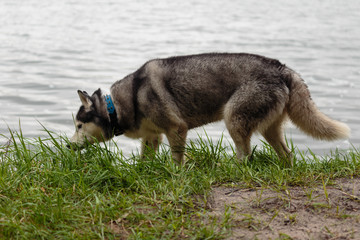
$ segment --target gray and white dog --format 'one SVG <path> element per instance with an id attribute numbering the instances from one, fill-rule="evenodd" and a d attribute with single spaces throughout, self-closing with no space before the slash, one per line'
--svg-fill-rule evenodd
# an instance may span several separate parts
<path id="1" fill-rule="evenodd" d="M 76 116 L 76 132 L 69 142 L 81 148 L 86 142 L 105 141 L 122 134 L 129 137 L 142 139 L 142 154 L 146 154 L 147 149 L 157 150 L 164 133 L 167 137 L 171 148 L 173 158 L 181 164 L 184 159 L 184 150 L 188 130 L 213 122 L 224 119 L 227 128 L 236 146 L 237 157 L 241 159 L 251 154 L 250 140 L 252 135 L 256 131 L 260 132 L 281 158 L 291 161 L 290 152 L 284 141 L 282 126 L 285 120 L 289 117 L 291 121 L 305 133 L 317 139 L 332 140 L 349 137 L 350 131 L 347 125 L 331 119 L 319 111 L 312 100 L 307 86 L 298 74 L 277 60 L 253 54 L 210 53 L 206 54 L 173 57 L 162 59 L 155 59 L 147 62 L 135 72 L 116 82 L 111 86 L 110 95 L 103 96 L 100 89 L 96 91 L 90 96 L 84 91 L 78 91 L 82 104 Z"/>

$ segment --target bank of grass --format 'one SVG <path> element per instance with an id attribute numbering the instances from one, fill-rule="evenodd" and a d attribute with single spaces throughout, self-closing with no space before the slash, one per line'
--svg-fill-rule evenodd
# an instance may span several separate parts
<path id="1" fill-rule="evenodd" d="M 276 156 L 272 149 L 266 145 L 257 148 L 251 160 L 240 163 L 233 157 L 233 153 L 220 142 L 213 142 L 207 139 L 200 139 L 187 145 L 188 162 L 183 166 L 178 166 L 170 158 L 170 153 L 164 150 L 152 160 L 140 160 L 138 156 L 127 159 L 118 154 L 119 150 L 109 149 L 108 145 L 95 144 L 80 152 L 65 148 L 68 141 L 48 131 L 48 138 L 25 139 L 20 132 L 10 132 L 11 138 L 8 144 L 1 147 L 0 152 L 0 239 L 192 239 L 221 239 L 231 234 L 232 222 L 232 214 L 230 208 L 222 218 L 210 217 L 206 212 L 210 211 L 208 202 L 211 186 L 228 185 L 244 188 L 272 186 L 283 190 L 290 186 L 310 186 L 341 177 L 352 177 L 360 175 L 360 153 L 355 148 L 346 152 L 337 152 L 325 157 L 307 156 L 297 153 L 294 167 L 290 168 L 284 165 Z"/>

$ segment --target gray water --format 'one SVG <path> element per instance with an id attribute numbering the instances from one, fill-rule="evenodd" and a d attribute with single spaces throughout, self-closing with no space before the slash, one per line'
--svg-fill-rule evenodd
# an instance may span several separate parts
<path id="1" fill-rule="evenodd" d="M 71 136 L 74 130 L 72 116 L 77 110 L 80 104 L 76 91 L 80 89 L 91 92 L 101 87 L 104 92 L 109 92 L 110 85 L 115 81 L 134 71 L 149 59 L 177 55 L 207 52 L 247 52 L 259 54 L 278 59 L 300 73 L 308 84 L 314 100 L 322 111 L 333 118 L 347 123 L 352 129 L 351 140 L 343 140 L 330 143 L 310 139 L 289 124 L 285 133 L 301 151 L 309 147 L 318 154 L 326 153 L 338 147 L 344 149 L 350 148 L 352 144 L 358 147 L 360 143 L 359 119 L 360 115 L 360 0 L 339 1 L 333 0 L 290 1 L 284 0 L 260 0 L 256 1 L 246 0 L 239 1 L 231 0 L 220 1 L 210 0 L 169 1 L 163 0 L 152 1 L 80 0 L 26 0 L 0 0 L 0 134 L 8 136 L 8 127 L 15 130 L 19 129 L 19 120 L 24 135 L 28 137 L 36 137 L 45 135 L 39 122 L 48 129 L 62 135 Z M 205 131 L 214 141 L 225 133 L 225 141 L 232 142 L 222 122 L 191 131 L 189 138 L 194 139 Z M 126 155 L 137 149 L 140 142 L 123 137 L 116 138 L 117 143 Z M 261 138 L 254 136 L 253 144 L 260 143 Z"/>

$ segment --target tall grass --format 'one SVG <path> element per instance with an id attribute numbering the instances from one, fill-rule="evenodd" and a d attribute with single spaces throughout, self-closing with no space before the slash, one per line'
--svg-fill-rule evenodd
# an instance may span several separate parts
<path id="1" fill-rule="evenodd" d="M 187 163 L 181 167 L 173 162 L 169 152 L 165 149 L 151 159 L 140 160 L 139 156 L 123 157 L 120 150 L 110 149 L 108 144 L 94 144 L 81 151 L 65 148 L 69 141 L 47 130 L 48 138 L 26 139 L 21 132 L 10 131 L 10 144 L 0 147 L 0 238 L 9 239 L 143 239 L 219 239 L 225 237 L 231 229 L 230 217 L 209 219 L 207 213 L 207 203 L 211 187 L 223 184 L 231 184 L 239 187 L 272 186 L 281 187 L 295 185 L 311 185 L 322 180 L 360 175 L 360 152 L 354 148 L 346 153 L 336 152 L 326 158 L 308 157 L 299 153 L 295 155 L 295 165 L 291 168 L 285 166 L 268 145 L 256 150 L 251 161 L 239 162 L 232 151 L 223 145 L 222 140 L 214 142 L 209 138 L 201 139 L 188 143 L 186 151 Z M 231 216 L 230 209 L 226 216 Z"/>

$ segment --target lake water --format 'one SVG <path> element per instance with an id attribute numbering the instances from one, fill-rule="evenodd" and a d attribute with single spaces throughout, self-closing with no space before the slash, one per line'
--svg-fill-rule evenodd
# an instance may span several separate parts
<path id="1" fill-rule="evenodd" d="M 177 55 L 207 52 L 247 52 L 259 54 L 278 59 L 300 73 L 308 84 L 314 100 L 322 111 L 333 118 L 347 123 L 352 129 L 351 139 L 328 143 L 310 139 L 289 124 L 286 133 L 301 150 L 305 150 L 309 147 L 318 154 L 326 153 L 337 147 L 344 149 L 360 145 L 360 26 L 360 0 L 339 1 L 335 0 L 290 1 L 284 0 L 244 0 L 240 1 L 228 0 L 223 1 L 209 0 L 170 1 L 162 0 L 153 1 L 77 0 L 26 0 L 1 0 L 0 7 L 0 134 L 9 136 L 7 128 L 18 129 L 20 120 L 23 134 L 28 137 L 36 137 L 45 135 L 39 122 L 49 129 L 63 135 L 72 136 L 74 129 L 72 115 L 76 113 L 80 103 L 76 90 L 80 89 L 91 92 L 100 87 L 107 93 L 113 82 L 134 71 L 149 59 Z M 190 132 L 189 137 L 194 139 L 205 130 L 211 138 L 215 140 L 224 133 L 226 140 L 232 143 L 223 123 L 219 122 Z M 122 136 L 115 139 L 126 155 L 139 148 L 139 142 Z M 253 145 L 260 142 L 259 137 L 254 136 Z M 0 142 L 6 142 L 6 138 L 1 138 Z"/>

